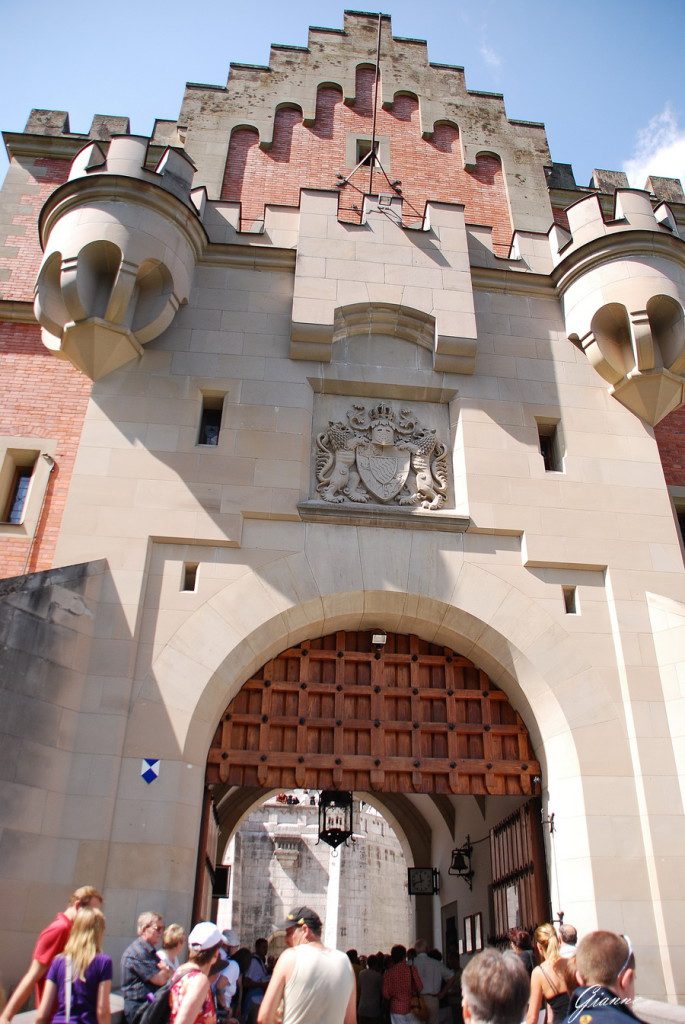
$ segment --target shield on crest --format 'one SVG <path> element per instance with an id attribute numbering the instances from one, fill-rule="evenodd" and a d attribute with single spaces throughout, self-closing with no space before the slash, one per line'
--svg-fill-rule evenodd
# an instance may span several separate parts
<path id="1" fill-rule="evenodd" d="M 368 491 L 380 501 L 385 502 L 392 500 L 404 486 L 410 467 L 410 453 L 392 446 L 381 446 L 372 443 L 358 447 L 356 451 L 356 461 L 359 474 Z"/>

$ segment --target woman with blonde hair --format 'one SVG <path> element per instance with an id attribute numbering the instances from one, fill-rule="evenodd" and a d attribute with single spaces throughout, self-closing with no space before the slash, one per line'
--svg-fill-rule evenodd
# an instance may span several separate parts
<path id="1" fill-rule="evenodd" d="M 180 965 L 179 956 L 186 938 L 185 929 L 180 924 L 172 923 L 165 930 L 163 936 L 162 948 L 158 951 L 158 959 L 162 962 L 166 963 L 172 971 L 176 970 Z"/>
<path id="2" fill-rule="evenodd" d="M 110 999 L 112 972 L 112 960 L 102 952 L 102 943 L 105 927 L 105 918 L 101 911 L 93 907 L 85 907 L 78 910 L 64 952 L 53 960 L 48 972 L 44 992 L 36 1018 L 36 1024 L 69 1024 L 110 1024 Z"/>
<path id="3" fill-rule="evenodd" d="M 538 927 L 534 934 L 534 947 L 540 962 L 534 969 L 531 976 L 531 993 L 526 1020 L 526 1024 L 537 1024 L 538 1018 L 544 998 L 552 1012 L 553 1024 L 558 1024 L 567 1016 L 570 998 L 563 963 L 560 963 L 559 941 L 554 927 L 548 923 Z"/>

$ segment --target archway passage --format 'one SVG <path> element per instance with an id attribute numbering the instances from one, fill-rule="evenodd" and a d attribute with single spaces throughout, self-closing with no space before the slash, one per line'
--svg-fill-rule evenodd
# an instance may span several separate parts
<path id="1" fill-rule="evenodd" d="M 288 649 L 267 663 L 247 681 L 222 715 L 208 755 L 206 784 L 286 789 L 297 788 L 470 795 L 534 795 L 540 791 L 540 765 L 533 757 L 527 728 L 502 691 L 474 663 L 443 646 L 423 641 L 419 637 L 388 633 L 384 646 L 374 648 L 371 631 L 338 632 Z"/>

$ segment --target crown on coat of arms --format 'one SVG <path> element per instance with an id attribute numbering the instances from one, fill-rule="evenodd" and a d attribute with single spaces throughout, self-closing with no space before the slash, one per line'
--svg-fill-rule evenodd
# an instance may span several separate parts
<path id="1" fill-rule="evenodd" d="M 386 403 L 380 403 L 369 411 L 369 420 L 372 427 L 378 424 L 396 426 L 396 415 L 391 406 Z"/>

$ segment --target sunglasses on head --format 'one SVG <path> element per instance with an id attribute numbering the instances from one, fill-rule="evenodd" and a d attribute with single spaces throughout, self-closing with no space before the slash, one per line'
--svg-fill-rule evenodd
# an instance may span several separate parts
<path id="1" fill-rule="evenodd" d="M 633 947 L 629 936 L 625 934 L 621 934 L 621 938 L 627 943 L 627 955 L 623 964 L 617 975 L 618 978 L 627 970 L 631 959 L 634 955 Z"/>

